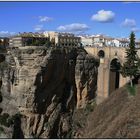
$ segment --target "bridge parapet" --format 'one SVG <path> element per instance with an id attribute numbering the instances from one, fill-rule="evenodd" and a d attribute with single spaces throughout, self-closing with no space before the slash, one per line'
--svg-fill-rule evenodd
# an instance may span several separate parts
<path id="1" fill-rule="evenodd" d="M 122 59 L 126 58 L 125 57 L 125 48 L 121 47 L 95 47 L 97 46 L 93 47 L 95 46 L 89 47 L 91 46 L 87 47 L 89 46 L 85 47 L 85 50 L 90 54 L 96 57 L 98 57 L 98 52 L 101 50 L 103 50 L 105 54 L 105 58 L 111 58 L 109 59 L 116 57 L 117 56 Z"/>

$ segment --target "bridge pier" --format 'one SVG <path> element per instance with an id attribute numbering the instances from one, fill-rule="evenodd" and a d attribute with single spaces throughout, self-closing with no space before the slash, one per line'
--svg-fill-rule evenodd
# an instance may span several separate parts
<path id="1" fill-rule="evenodd" d="M 102 101 L 106 99 L 109 95 L 109 60 L 105 58 L 106 59 L 100 59 L 100 66 L 98 68 L 98 76 L 97 80 L 98 78 L 97 85 L 97 96 L 96 100 L 97 104 L 101 103 Z"/>
<path id="2" fill-rule="evenodd" d="M 98 68 L 98 76 L 97 80 L 98 78 L 97 85 L 97 92 L 96 103 L 99 104 L 105 100 L 107 98 L 108 98 L 111 93 L 116 90 L 115 84 L 116 80 L 115 82 L 116 76 L 116 72 L 114 76 L 113 72 L 109 69 L 111 69 L 110 66 L 110 59 L 106 58 L 100 58 L 100 66 Z M 119 88 L 123 86 L 129 81 L 129 77 L 124 78 L 119 72 L 119 83 L 117 88 Z"/>

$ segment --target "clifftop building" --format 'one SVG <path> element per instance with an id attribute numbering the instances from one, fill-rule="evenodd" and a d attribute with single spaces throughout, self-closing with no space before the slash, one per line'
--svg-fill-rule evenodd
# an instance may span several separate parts
<path id="1" fill-rule="evenodd" d="M 32 46 L 47 46 L 49 43 L 49 38 L 45 37 L 43 34 L 35 33 L 21 33 L 23 34 L 19 34 L 10 38 L 9 42 L 9 46 L 12 47 L 17 47 Z"/>
<path id="2" fill-rule="evenodd" d="M 92 40 L 93 38 L 93 44 L 100 47 L 107 46 L 113 46 L 113 38 L 108 36 L 100 35 L 95 35 L 97 36 L 93 36 Z"/>
<path id="3" fill-rule="evenodd" d="M 102 35 L 90 35 L 92 36 L 87 35 L 75 36 L 74 34 L 70 33 L 63 33 L 51 31 L 47 32 L 41 33 L 31 33 L 33 32 L 25 33 L 19 33 L 18 35 L 10 37 L 10 40 L 4 42 L 4 41 L 1 37 L 0 40 L 0 45 L 3 45 L 12 47 L 16 47 L 33 46 L 39 46 L 56 47 L 54 46 L 61 47 L 77 47 L 82 45 L 84 47 L 88 46 L 95 47 L 109 47 L 107 46 L 114 47 L 128 47 L 129 45 L 129 39 L 125 38 L 113 38 L 108 36 Z M 140 48 L 140 40 L 136 40 L 136 48 Z"/>
<path id="4" fill-rule="evenodd" d="M 92 46 L 93 44 L 92 37 L 90 36 L 78 36 L 81 38 L 81 42 L 83 46 L 83 47 L 88 46 Z"/>
<path id="5" fill-rule="evenodd" d="M 80 37 L 76 37 L 74 34 L 68 33 L 62 33 L 56 32 L 50 31 L 52 32 L 44 32 L 44 35 L 49 38 L 50 38 L 51 44 L 62 47 L 77 47 L 80 43 L 81 45 L 81 38 Z"/>
<path id="6" fill-rule="evenodd" d="M 129 45 L 129 39 L 125 38 L 117 38 L 119 39 L 114 39 L 113 42 L 115 47 L 128 47 Z M 138 40 L 135 41 L 136 48 L 139 48 L 140 46 L 140 41 Z"/>
<path id="7" fill-rule="evenodd" d="M 92 39 L 92 44 L 93 46 L 104 47 L 108 46 L 115 47 L 128 47 L 129 45 L 129 39 L 125 38 L 113 38 L 108 36 L 102 35 L 95 35 L 97 36 L 93 36 Z M 136 40 L 136 47 L 139 48 L 140 46 L 140 40 Z"/>

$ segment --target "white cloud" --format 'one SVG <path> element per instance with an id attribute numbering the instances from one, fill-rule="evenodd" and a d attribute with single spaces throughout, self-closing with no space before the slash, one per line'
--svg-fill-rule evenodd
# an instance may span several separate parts
<path id="1" fill-rule="evenodd" d="M 122 26 L 127 27 L 135 27 L 136 25 L 136 21 L 133 19 L 127 19 L 127 17 L 124 21 L 123 23 L 122 21 Z"/>
<path id="2" fill-rule="evenodd" d="M 36 25 L 34 28 L 35 31 L 39 31 L 43 30 L 43 25 Z"/>
<path id="3" fill-rule="evenodd" d="M 66 32 L 83 32 L 88 30 L 89 28 L 86 24 L 76 23 L 71 23 L 73 24 L 66 25 L 62 25 L 57 28 L 57 30 L 58 30 Z"/>
<path id="4" fill-rule="evenodd" d="M 115 13 L 114 13 L 111 11 L 110 11 L 101 10 L 96 13 L 98 14 L 94 14 L 91 18 L 91 20 L 92 20 L 105 23 L 106 22 L 113 22 L 113 21 L 115 17 Z"/>
<path id="5" fill-rule="evenodd" d="M 140 28 L 134 27 L 131 29 L 131 31 L 136 32 L 140 32 Z"/>
<path id="6" fill-rule="evenodd" d="M 0 36 L 3 37 L 11 36 L 17 34 L 14 32 L 4 31 L 0 31 Z"/>
<path id="7" fill-rule="evenodd" d="M 39 21 L 42 22 L 48 22 L 53 20 L 53 18 L 45 16 L 39 16 Z"/>

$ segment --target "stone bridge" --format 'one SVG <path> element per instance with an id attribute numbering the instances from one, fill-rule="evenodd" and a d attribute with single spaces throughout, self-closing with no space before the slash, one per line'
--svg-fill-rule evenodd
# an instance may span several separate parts
<path id="1" fill-rule="evenodd" d="M 89 54 L 95 57 L 100 58 L 100 64 L 98 68 L 98 73 L 97 90 L 97 104 L 101 103 L 104 100 L 115 90 L 125 85 L 129 80 L 128 76 L 127 78 L 122 77 L 122 76 L 120 73 L 120 65 L 124 63 L 125 61 L 126 52 L 125 54 L 125 48 L 119 47 L 120 48 L 114 47 L 85 47 L 85 49 L 88 53 Z M 138 48 L 138 54 L 140 57 L 140 51 Z"/>

